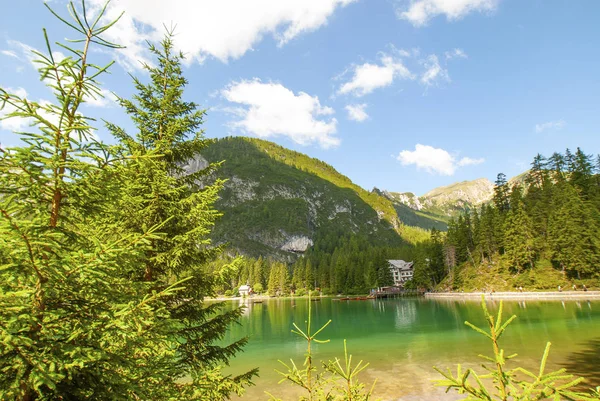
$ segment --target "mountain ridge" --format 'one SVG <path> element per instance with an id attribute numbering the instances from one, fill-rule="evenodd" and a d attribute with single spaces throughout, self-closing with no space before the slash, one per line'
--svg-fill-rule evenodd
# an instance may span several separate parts
<path id="1" fill-rule="evenodd" d="M 279 260 L 291 262 L 320 239 L 336 231 L 342 235 L 360 235 L 378 246 L 395 246 L 401 244 L 414 244 L 428 238 L 430 229 L 446 230 L 449 219 L 460 212 L 490 200 L 493 193 L 493 184 L 486 179 L 465 181 L 433 189 L 421 198 L 409 192 L 392 192 L 375 188 L 370 191 L 363 189 L 330 165 L 320 160 L 261 139 L 244 137 L 227 137 L 216 140 L 186 166 L 188 172 L 204 169 L 211 163 L 224 162 L 211 177 L 226 180 L 216 208 L 224 213 L 214 232 L 214 243 L 228 243 L 239 252 L 253 256 L 267 255 Z"/>

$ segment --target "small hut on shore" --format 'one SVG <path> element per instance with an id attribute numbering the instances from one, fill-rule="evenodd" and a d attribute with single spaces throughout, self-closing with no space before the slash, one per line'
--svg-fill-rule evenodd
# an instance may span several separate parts
<path id="1" fill-rule="evenodd" d="M 240 296 L 245 297 L 249 296 L 252 292 L 252 290 L 250 286 L 248 285 L 243 285 L 241 286 L 240 286 L 238 291 L 240 295 Z"/>

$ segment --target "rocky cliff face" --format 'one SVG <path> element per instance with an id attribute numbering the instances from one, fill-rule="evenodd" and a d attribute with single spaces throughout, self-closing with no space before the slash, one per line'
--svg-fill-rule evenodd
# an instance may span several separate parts
<path id="1" fill-rule="evenodd" d="M 484 177 L 473 181 L 465 181 L 434 189 L 423 196 L 423 202 L 428 208 L 436 207 L 446 211 L 469 208 L 475 206 L 488 202 L 492 199 L 494 192 L 494 184 Z"/>
<path id="2" fill-rule="evenodd" d="M 358 193 L 353 184 L 327 165 L 303 155 L 281 148 L 273 148 L 273 144 L 263 141 L 240 138 L 226 138 L 218 141 L 188 164 L 187 171 L 191 171 L 225 159 L 223 166 L 214 175 L 227 180 L 216 206 L 224 215 L 215 227 L 213 239 L 216 243 L 227 242 L 233 248 L 242 253 L 254 256 L 272 257 L 280 260 L 291 261 L 315 243 L 317 238 L 339 232 L 345 234 L 358 233 L 384 245 L 399 244 L 401 240 L 390 219 L 398 225 L 397 216 L 386 216 L 394 211 L 388 201 L 383 198 L 374 200 L 388 202 L 389 210 L 376 208 L 363 199 L 375 196 L 361 189 L 364 193 Z M 327 170 L 322 174 L 312 173 L 318 169 Z M 296 165 L 283 162 L 293 160 Z M 272 151 L 280 152 L 275 158 Z"/>
<path id="3" fill-rule="evenodd" d="M 412 193 L 400 193 L 384 191 L 382 193 L 391 200 L 409 207 L 413 210 L 427 212 L 433 214 L 447 217 L 455 215 L 457 212 L 477 206 L 490 201 L 494 193 L 494 184 L 485 178 L 475 180 L 459 182 L 447 186 L 436 188 L 422 196 L 418 197 Z"/>
<path id="4" fill-rule="evenodd" d="M 487 179 L 460 182 L 435 189 L 420 197 L 410 192 L 391 192 L 374 188 L 370 193 L 359 187 L 325 163 L 266 141 L 247 138 L 222 138 L 188 163 L 186 170 L 191 173 L 205 168 L 211 163 L 226 161 L 212 176 L 227 179 L 216 208 L 225 214 L 215 227 L 213 238 L 216 243 L 229 243 L 232 248 L 249 255 L 269 257 L 291 261 L 324 236 L 331 235 L 359 234 L 380 245 L 400 244 L 407 230 L 424 234 L 413 227 L 446 230 L 449 218 L 463 211 L 490 201 L 493 196 L 493 184 Z"/>
<path id="5" fill-rule="evenodd" d="M 384 196 L 393 201 L 393 202 L 397 202 L 405 205 L 415 210 L 420 210 L 424 208 L 424 206 L 421 202 L 421 199 L 414 194 L 410 192 L 400 193 L 396 192 L 382 191 L 383 196 Z"/>

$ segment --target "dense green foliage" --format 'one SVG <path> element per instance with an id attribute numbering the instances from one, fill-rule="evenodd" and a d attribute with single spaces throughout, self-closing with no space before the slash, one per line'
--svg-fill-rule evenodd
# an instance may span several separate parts
<path id="1" fill-rule="evenodd" d="M 394 202 L 394 207 L 399 218 L 404 224 L 409 226 L 418 227 L 429 230 L 434 229 L 445 231 L 447 230 L 447 222 L 445 221 L 443 216 L 436 215 L 432 213 L 417 211 L 401 203 Z"/>
<path id="2" fill-rule="evenodd" d="M 170 54 L 170 38 L 166 39 L 161 50 L 151 48 L 158 60 L 158 68 L 149 68 L 150 84 L 135 83 L 140 93 L 133 102 L 120 100 L 134 118 L 138 133 L 132 138 L 116 127 L 109 126 L 122 143 L 112 148 L 95 140 L 90 120 L 81 113 L 80 106 L 91 97 L 101 96 L 96 79 L 109 68 L 89 64 L 94 46 L 118 47 L 103 40 L 102 35 L 111 25 L 101 26 L 103 11 L 91 22 L 84 3 L 81 11 L 70 3 L 73 23 L 60 18 L 78 33 L 79 48 L 65 47 L 71 56 L 56 61 L 48 42 L 47 54 L 37 53 L 41 76 L 54 93 L 55 103 L 37 103 L 0 89 L 2 105 L 14 108 L 6 118 L 27 118 L 33 124 L 30 132 L 18 133 L 20 145 L 0 151 L 0 399 L 33 400 L 164 400 L 223 399 L 233 392 L 240 393 L 255 372 L 233 377 L 222 374 L 220 365 L 227 362 L 245 342 L 217 347 L 216 342 L 240 312 L 219 313 L 219 304 L 204 306 L 202 298 L 213 293 L 214 275 L 207 274 L 201 265 L 214 254 L 207 237 L 217 214 L 213 207 L 219 184 L 196 191 L 194 176 L 180 176 L 175 165 L 205 144 L 196 132 L 204 114 L 193 104 L 180 100 L 184 83 L 179 65 L 181 57 Z"/>
<path id="3" fill-rule="evenodd" d="M 393 285 L 393 279 L 387 261 L 409 253 L 413 246 L 406 245 L 401 247 L 385 247 L 373 246 L 364 238 L 346 235 L 340 232 L 332 232 L 320 240 L 293 264 L 287 264 L 271 259 L 245 257 L 240 263 L 239 267 L 219 289 L 220 293 L 227 291 L 233 295 L 241 285 L 250 285 L 255 293 L 260 293 L 256 287 L 266 290 L 270 296 L 303 295 L 311 291 L 327 294 L 367 294 L 371 289 L 383 286 Z M 231 263 L 232 257 L 224 256 L 214 264 L 214 268 Z"/>
<path id="4" fill-rule="evenodd" d="M 225 364 L 246 344 L 246 338 L 222 347 L 216 345 L 231 324 L 239 319 L 241 308 L 226 312 L 220 311 L 222 304 L 204 305 L 203 298 L 214 294 L 216 282 L 221 276 L 218 271 L 207 271 L 206 264 L 221 250 L 211 246 L 209 235 L 215 221 L 221 215 L 213 207 L 223 183 L 217 179 L 212 185 L 201 184 L 205 176 L 218 168 L 216 164 L 189 174 L 183 167 L 187 161 L 204 149 L 209 143 L 199 131 L 205 114 L 195 103 L 183 101 L 183 92 L 187 83 L 180 70 L 183 56 L 173 51 L 172 33 L 168 33 L 159 48 L 149 46 L 156 59 L 156 66 L 144 65 L 150 80 L 147 84 L 134 77 L 134 83 L 137 93 L 132 100 L 120 99 L 120 103 L 131 117 L 136 127 L 136 135 L 129 135 L 118 127 L 108 124 L 120 147 L 132 160 L 125 163 L 118 170 L 121 185 L 117 188 L 119 196 L 109 217 L 121 224 L 126 233 L 140 233 L 148 226 L 160 225 L 161 237 L 151 240 L 151 248 L 139 262 L 141 267 L 129 273 L 129 279 L 151 283 L 153 289 L 160 289 L 182 280 L 178 292 L 166 300 L 165 311 L 174 323 L 167 334 L 177 341 L 172 348 L 177 358 L 152 367 L 174 380 L 187 378 L 186 386 L 179 385 L 180 398 L 190 399 L 221 398 L 241 389 L 240 385 L 249 381 L 256 372 L 250 372 L 235 378 L 223 377 L 219 372 L 219 364 Z"/>
<path id="5" fill-rule="evenodd" d="M 600 167 L 595 159 L 578 148 L 574 154 L 567 149 L 566 154 L 555 153 L 548 159 L 538 154 L 532 163 L 532 167 L 523 180 L 523 186 L 516 184 L 510 187 L 503 174 L 498 174 L 492 203 L 463 214 L 451 221 L 443 248 L 437 247 L 435 252 L 425 252 L 427 258 L 443 259 L 449 275 L 444 286 L 459 289 L 509 289 L 521 286 L 527 288 L 546 288 L 569 287 L 573 284 L 597 286 L 600 275 Z M 432 286 L 432 281 L 426 279 L 430 272 L 414 273 L 423 279 L 417 283 L 424 286 Z M 427 271 L 427 266 L 422 264 L 418 267 Z"/>
<path id="6" fill-rule="evenodd" d="M 425 230 L 401 224 L 391 202 L 377 193 L 363 190 L 325 163 L 266 141 L 252 138 L 232 137 L 220 139 L 201 152 L 209 162 L 225 161 L 215 177 L 228 180 L 216 206 L 225 213 L 214 233 L 215 241 L 228 243 L 240 252 L 253 257 L 268 256 L 291 262 L 296 259 L 296 255 L 279 249 L 291 236 L 306 236 L 314 241 L 330 232 L 339 230 L 367 238 L 374 244 L 385 246 L 399 245 L 405 242 L 416 243 L 428 235 Z"/>
<path id="7" fill-rule="evenodd" d="M 394 284 L 387 260 L 392 259 L 410 246 L 396 247 L 388 247 L 374 246 L 365 239 L 360 237 L 347 235 L 339 231 L 330 233 L 319 241 L 301 258 L 292 267 L 292 288 L 309 290 L 318 289 L 327 294 L 363 294 L 368 293 L 370 289 Z"/>

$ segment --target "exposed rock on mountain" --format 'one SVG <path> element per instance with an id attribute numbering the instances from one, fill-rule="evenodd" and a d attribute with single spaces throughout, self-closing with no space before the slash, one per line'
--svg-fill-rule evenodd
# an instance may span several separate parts
<path id="1" fill-rule="evenodd" d="M 402 227 L 392 203 L 384 197 L 364 190 L 323 162 L 263 140 L 239 137 L 220 139 L 206 149 L 200 157 L 190 163 L 189 169 L 224 160 L 223 164 L 217 171 L 215 176 L 227 179 L 216 207 L 224 214 L 214 229 L 214 240 L 218 243 L 227 242 L 233 248 L 245 254 L 269 256 L 282 260 L 291 260 L 315 243 L 316 238 L 333 232 L 352 233 L 366 237 L 375 244 L 386 245 L 403 243 L 401 236 L 411 227 Z"/>
<path id="2" fill-rule="evenodd" d="M 439 219 L 444 220 L 459 213 L 464 210 L 473 208 L 487 202 L 491 201 L 494 193 L 494 184 L 485 178 L 469 181 L 465 181 L 456 183 L 446 186 L 435 188 L 419 198 L 411 192 L 404 193 L 400 193 L 384 191 L 383 195 L 387 197 L 395 203 L 404 205 L 414 210 Z"/>

